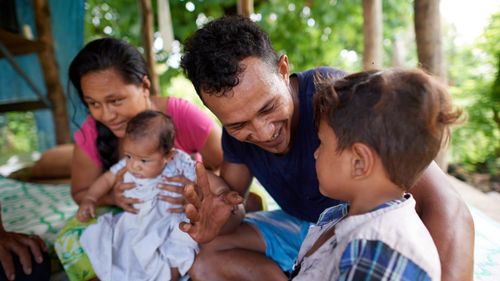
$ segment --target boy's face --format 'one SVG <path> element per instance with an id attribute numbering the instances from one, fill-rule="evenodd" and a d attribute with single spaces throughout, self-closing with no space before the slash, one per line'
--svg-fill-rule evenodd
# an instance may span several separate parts
<path id="1" fill-rule="evenodd" d="M 337 152 L 337 138 L 333 130 L 322 117 L 319 124 L 318 135 L 320 144 L 314 153 L 314 157 L 316 160 L 316 170 L 319 183 L 319 187 L 320 191 L 323 195 L 328 197 L 346 201 L 350 198 L 349 193 L 350 180 L 352 175 L 351 164 L 351 152 L 349 148 L 341 152 Z"/>
<path id="2" fill-rule="evenodd" d="M 153 178 L 160 175 L 166 163 L 168 162 L 170 153 L 163 153 L 158 147 L 158 142 L 152 141 L 146 138 L 140 138 L 136 140 L 132 140 L 125 136 L 123 147 L 124 147 L 124 154 L 127 160 L 126 166 L 128 172 L 135 176 L 137 178 Z"/>
<path id="3" fill-rule="evenodd" d="M 244 70 L 239 77 L 239 83 L 225 96 L 214 96 L 202 91 L 201 95 L 205 104 L 218 118 L 228 133 L 239 141 L 251 143 L 269 152 L 278 154 L 285 153 L 289 150 L 292 122 L 292 118 L 294 111 L 294 103 L 289 89 L 288 64 L 286 57 L 282 57 L 278 64 L 278 72 L 260 59 L 253 57 L 243 59 Z"/>

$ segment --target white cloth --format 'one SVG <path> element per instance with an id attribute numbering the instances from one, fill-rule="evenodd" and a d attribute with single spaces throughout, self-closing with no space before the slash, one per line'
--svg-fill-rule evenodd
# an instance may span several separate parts
<path id="1" fill-rule="evenodd" d="M 187 221 L 185 214 L 168 213 L 167 209 L 175 206 L 167 202 L 157 199 L 159 194 L 179 196 L 157 188 L 158 184 L 163 181 L 162 176 L 168 176 L 183 175 L 190 180 L 195 181 L 195 162 L 184 152 L 177 150 L 172 160 L 168 162 L 161 175 L 152 179 L 138 179 L 127 172 L 124 176 L 124 182 L 136 182 L 136 187 L 125 192 L 125 196 L 140 199 L 144 201 L 133 206 L 139 210 L 138 215 L 126 212 L 115 215 L 108 213 L 99 217 L 97 223 L 90 226 L 83 232 L 80 241 L 91 262 L 97 276 L 102 280 L 134 281 L 139 280 L 171 280 L 171 267 L 177 267 L 182 277 L 186 274 L 193 262 L 198 249 L 197 243 L 187 234 L 181 231 L 178 226 L 181 221 Z M 124 159 L 113 166 L 110 170 L 115 173 L 125 166 L 126 162 Z"/>

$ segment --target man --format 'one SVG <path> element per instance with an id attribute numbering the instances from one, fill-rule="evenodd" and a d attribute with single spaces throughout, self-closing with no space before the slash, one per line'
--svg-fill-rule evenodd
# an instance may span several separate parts
<path id="1" fill-rule="evenodd" d="M 181 227 L 203 245 L 190 273 L 193 280 L 287 280 L 285 273 L 290 271 L 298 250 L 311 222 L 317 221 L 319 214 L 326 208 L 340 203 L 321 195 L 318 188 L 313 153 L 319 143 L 314 127 L 312 100 L 314 93 L 314 76 L 316 72 L 335 77 L 346 75 L 340 70 L 325 68 L 289 75 L 287 55 L 278 56 L 273 49 L 267 35 L 254 23 L 243 17 L 224 17 L 208 24 L 193 35 L 186 44 L 181 64 L 204 103 L 218 118 L 224 127 L 223 138 L 224 161 L 221 168 L 220 179 L 206 175 L 199 166 L 198 186 L 201 193 L 194 192 L 194 186 L 186 187 L 185 197 L 191 203 L 186 205 L 186 213 L 192 222 Z M 439 251 L 443 270 L 443 280 L 466 280 L 472 278 L 473 234 L 473 223 L 468 209 L 451 187 L 437 165 L 431 164 L 412 191 L 417 201 L 417 211 L 431 233 Z M 247 192 L 254 175 L 280 206 L 281 211 L 250 213 L 243 220 L 242 208 L 233 206 L 239 202 L 234 192 L 244 197 Z"/>
<path id="2" fill-rule="evenodd" d="M 47 247 L 41 238 L 35 235 L 29 235 L 6 231 L 3 226 L 1 212 L 0 213 L 0 280 L 49 280 L 50 276 L 50 261 Z M 1 211 L 1 203 L 0 208 Z"/>

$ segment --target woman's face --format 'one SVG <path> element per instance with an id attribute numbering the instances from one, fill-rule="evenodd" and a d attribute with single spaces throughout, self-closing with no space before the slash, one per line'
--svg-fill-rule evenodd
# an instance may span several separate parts
<path id="1" fill-rule="evenodd" d="M 106 69 L 106 70 L 90 72 L 81 77 L 81 86 L 83 94 L 83 98 L 93 118 L 103 124 L 111 130 L 116 137 L 120 138 L 124 137 L 127 124 L 129 120 L 139 113 L 150 107 L 149 94 L 149 83 L 146 78 L 141 85 L 130 84 L 126 83 L 117 71 L 113 69 Z"/>

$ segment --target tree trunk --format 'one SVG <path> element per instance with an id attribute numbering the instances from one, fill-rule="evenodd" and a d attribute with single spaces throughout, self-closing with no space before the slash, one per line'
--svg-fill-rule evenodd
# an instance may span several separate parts
<path id="1" fill-rule="evenodd" d="M 66 106 L 66 98 L 61 84 L 59 78 L 59 71 L 55 56 L 50 19 L 50 12 L 47 0 L 34 0 L 34 8 L 36 25 L 38 37 L 37 40 L 43 45 L 42 50 L 38 52 L 38 55 L 43 73 L 45 82 L 47 89 L 47 95 L 52 105 L 52 112 L 54 120 L 56 133 L 56 143 L 58 144 L 71 143 L 68 118 Z"/>
<path id="2" fill-rule="evenodd" d="M 153 47 L 153 16 L 151 0 L 141 0 L 142 15 L 142 19 L 141 32 L 144 48 L 146 60 L 148 68 L 151 85 L 150 94 L 155 95 L 159 93 L 159 82 L 158 77 L 156 72 L 155 59 L 155 55 Z"/>
<path id="3" fill-rule="evenodd" d="M 254 12 L 253 1 L 254 0 L 238 0 L 237 3 L 237 14 L 245 17 L 250 17 L 250 15 Z"/>
<path id="4" fill-rule="evenodd" d="M 414 7 L 415 19 L 414 19 L 417 50 L 419 66 L 440 79 L 445 84 L 447 80 L 446 73 L 443 61 L 443 55 L 441 34 L 440 5 L 440 0 L 415 0 Z M 446 172 L 447 168 L 447 148 L 443 147 L 434 161 Z"/>
<path id="5" fill-rule="evenodd" d="M 364 35 L 364 43 L 363 66 L 364 70 L 377 69 L 381 68 L 383 63 L 382 61 L 383 51 L 383 35 L 382 31 L 383 27 L 382 16 L 382 0 L 363 0 L 363 13 L 364 21 L 363 25 Z"/>

